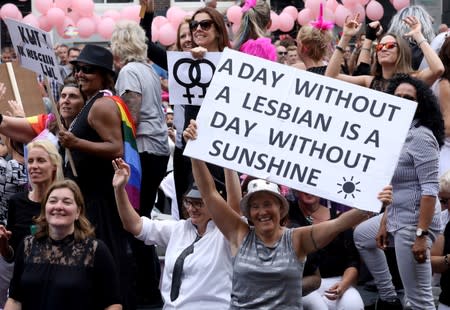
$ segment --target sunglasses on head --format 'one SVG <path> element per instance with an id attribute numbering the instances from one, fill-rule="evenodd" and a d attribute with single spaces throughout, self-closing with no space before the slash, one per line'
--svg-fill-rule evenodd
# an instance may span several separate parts
<path id="1" fill-rule="evenodd" d="M 201 29 L 205 31 L 208 31 L 214 23 L 212 20 L 205 20 L 199 21 L 193 20 L 189 22 L 189 27 L 191 31 L 195 31 L 198 27 L 200 24 Z"/>
<path id="2" fill-rule="evenodd" d="M 418 100 L 417 99 L 409 95 L 403 95 L 399 94 L 395 96 L 399 97 L 409 100 L 414 101 Z"/>
<path id="3" fill-rule="evenodd" d="M 82 73 L 87 74 L 92 74 L 96 72 L 97 72 L 98 68 L 94 66 L 85 66 L 75 65 L 74 68 L 74 72 L 77 73 L 81 71 Z"/>
<path id="4" fill-rule="evenodd" d="M 376 46 L 376 51 L 378 52 L 382 50 L 384 46 L 387 49 L 392 49 L 398 46 L 399 45 L 395 42 L 387 42 L 385 43 L 378 43 Z"/>

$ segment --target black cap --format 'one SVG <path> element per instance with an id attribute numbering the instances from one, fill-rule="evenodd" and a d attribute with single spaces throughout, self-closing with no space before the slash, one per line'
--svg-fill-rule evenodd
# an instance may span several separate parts
<path id="1" fill-rule="evenodd" d="M 107 49 L 103 47 L 91 44 L 87 44 L 81 51 L 77 59 L 70 62 L 71 64 L 75 65 L 79 62 L 81 62 L 92 65 L 102 68 L 106 70 L 113 75 L 116 73 L 113 70 L 113 56 L 111 52 Z"/>

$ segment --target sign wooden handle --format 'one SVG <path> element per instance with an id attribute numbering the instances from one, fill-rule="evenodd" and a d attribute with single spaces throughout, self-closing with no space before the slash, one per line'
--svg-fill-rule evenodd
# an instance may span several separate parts
<path id="1" fill-rule="evenodd" d="M 19 90 L 15 75 L 13 66 L 11 62 L 7 62 L 6 65 L 8 73 L 9 78 L 11 83 L 13 92 L 15 99 L 15 100 L 22 108 L 23 111 L 23 105 Z"/>

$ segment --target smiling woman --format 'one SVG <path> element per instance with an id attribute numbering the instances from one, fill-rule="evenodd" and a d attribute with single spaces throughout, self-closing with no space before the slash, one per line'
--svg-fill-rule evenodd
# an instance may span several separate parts
<path id="1" fill-rule="evenodd" d="M 6 310 L 35 308 L 50 309 L 100 309 L 121 310 L 118 279 L 112 256 L 105 244 L 101 241 L 92 237 L 94 229 L 86 217 L 83 197 L 78 186 L 71 179 L 52 184 L 45 195 L 39 216 L 36 220 L 38 230 L 35 236 L 29 236 L 24 239 L 17 251 L 13 276 L 10 287 L 10 296 L 5 307 Z M 71 288 L 68 292 L 67 287 Z"/>

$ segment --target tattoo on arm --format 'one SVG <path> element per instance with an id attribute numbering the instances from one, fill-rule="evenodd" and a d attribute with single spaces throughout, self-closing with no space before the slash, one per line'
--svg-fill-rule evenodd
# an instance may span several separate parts
<path id="1" fill-rule="evenodd" d="M 121 97 L 125 102 L 135 123 L 136 127 L 137 126 L 139 122 L 139 118 L 142 100 L 142 95 L 138 93 L 131 91 L 126 91 Z"/>

